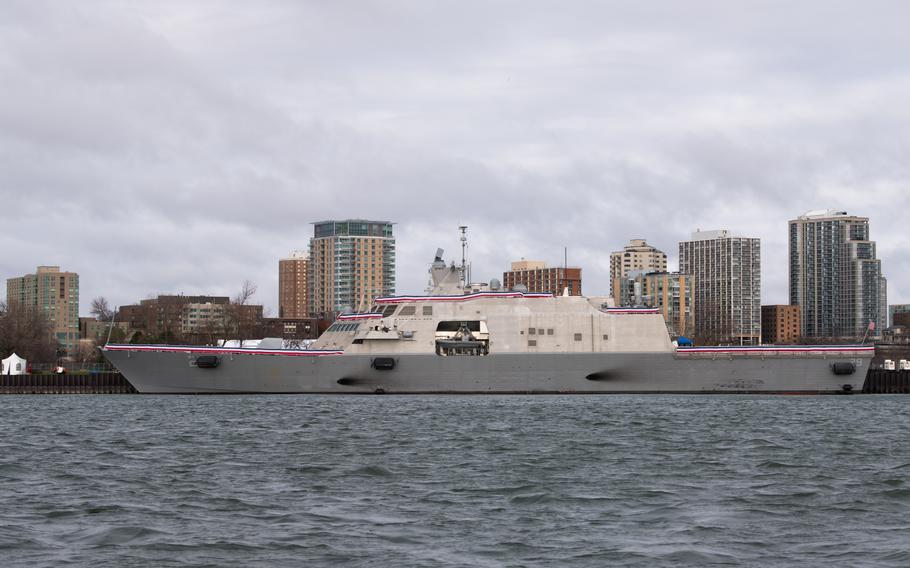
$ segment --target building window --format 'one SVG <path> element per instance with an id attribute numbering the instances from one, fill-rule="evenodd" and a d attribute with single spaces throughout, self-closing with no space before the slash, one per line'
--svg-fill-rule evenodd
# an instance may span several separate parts
<path id="1" fill-rule="evenodd" d="M 528 333 L 530 335 L 535 335 L 536 333 L 536 329 L 534 328 L 529 328 Z"/>
<path id="2" fill-rule="evenodd" d="M 529 340 L 528 341 L 528 346 L 531 347 L 536 347 L 537 343 L 536 339 L 531 339 Z"/>

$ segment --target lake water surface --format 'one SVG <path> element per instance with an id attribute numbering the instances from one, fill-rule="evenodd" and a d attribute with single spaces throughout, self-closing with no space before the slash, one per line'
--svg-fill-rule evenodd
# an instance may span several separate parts
<path id="1" fill-rule="evenodd" d="M 677 566 L 910 566 L 910 397 L 862 396 L 785 397 L 735 396 L 0 396 L 0 566 Z"/>

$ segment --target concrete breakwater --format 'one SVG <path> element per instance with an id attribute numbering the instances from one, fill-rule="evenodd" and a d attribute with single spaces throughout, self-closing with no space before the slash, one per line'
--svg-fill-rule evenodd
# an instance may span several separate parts
<path id="1" fill-rule="evenodd" d="M 0 375 L 0 394 L 132 394 L 137 392 L 129 382 L 118 372 L 103 372 L 99 373 L 67 374 Z"/>

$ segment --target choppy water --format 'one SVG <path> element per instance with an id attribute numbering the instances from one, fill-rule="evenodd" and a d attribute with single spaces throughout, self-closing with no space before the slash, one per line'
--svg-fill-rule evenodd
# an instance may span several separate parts
<path id="1" fill-rule="evenodd" d="M 839 397 L 629 396 L 363 397 L 291 396 L 280 397 L 0 396 L 0 566 L 302 566 L 306 565 L 433 566 L 637 566 L 690 565 L 909 566 L 910 558 L 910 397 Z"/>

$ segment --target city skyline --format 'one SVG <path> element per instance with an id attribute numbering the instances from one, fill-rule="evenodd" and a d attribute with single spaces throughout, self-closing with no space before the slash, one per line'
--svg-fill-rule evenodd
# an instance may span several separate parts
<path id="1" fill-rule="evenodd" d="M 142 299 L 147 299 L 162 295 L 174 294 L 181 295 L 195 295 L 200 294 L 233 296 L 243 283 L 238 283 L 232 287 L 232 283 L 212 283 L 195 289 L 179 290 L 168 289 L 158 290 L 150 290 L 142 295 L 126 299 L 122 304 L 113 300 L 125 296 L 121 293 L 104 293 L 89 295 L 83 293 L 80 297 L 80 315 L 86 315 L 92 297 L 103 296 L 116 306 L 133 304 Z M 268 258 L 271 262 L 271 271 L 275 273 L 274 292 L 269 289 L 270 284 L 267 279 L 259 280 L 255 278 L 249 278 L 257 284 L 258 290 L 253 299 L 254 303 L 263 305 L 265 314 L 270 317 L 280 317 L 279 312 L 280 299 L 278 278 L 276 268 L 281 261 L 287 260 L 289 255 L 275 251 L 274 258 Z M 604 282 L 593 281 L 585 287 L 585 296 L 610 296 L 610 280 L 611 247 L 607 246 L 605 250 L 607 270 Z M 397 294 L 418 293 L 425 288 L 426 273 L 431 261 L 427 261 L 417 277 L 401 278 L 400 269 L 396 269 L 398 281 L 411 281 L 414 287 L 406 289 L 396 289 Z M 766 252 L 762 244 L 762 293 L 761 304 L 789 304 L 789 288 L 779 291 L 784 295 L 777 301 L 770 300 L 766 297 L 765 286 L 765 271 L 775 271 L 774 267 L 766 268 L 764 259 Z M 481 277 L 477 272 L 477 263 L 468 253 L 468 262 L 472 264 L 475 281 L 487 282 L 491 279 L 501 279 L 503 271 L 507 271 L 514 259 L 508 261 L 505 268 L 498 270 L 494 268 L 489 275 Z M 454 229 L 447 238 L 457 242 L 449 248 L 444 247 L 447 262 L 460 261 L 460 247 L 455 254 L 455 246 L 461 246 Z M 667 272 L 679 272 L 679 260 L 678 247 L 672 247 L 667 254 Z M 90 269 L 79 267 L 75 270 L 81 274 L 82 288 L 86 288 L 84 284 L 89 278 Z M 892 280 L 888 280 L 888 305 L 907 303 L 893 300 Z M 308 243 L 293 250 L 290 255 L 302 253 L 308 249 Z M 404 246 L 400 239 L 396 237 L 397 242 L 396 247 L 398 251 L 412 247 Z M 627 238 L 624 245 L 612 247 L 621 250 L 621 246 L 627 246 L 630 241 L 641 237 Z M 882 260 L 882 275 L 887 277 L 887 265 Z M 529 251 L 526 256 L 544 257 L 544 255 Z M 734 236 L 740 236 L 741 231 L 726 229 Z M 413 258 L 405 259 L 413 264 L 420 264 L 419 260 Z M 585 266 L 569 261 L 570 265 L 585 269 Z M 469 227 L 469 251 L 473 241 Z M 789 267 L 789 263 L 780 269 L 786 271 Z M 661 252 L 661 246 L 653 245 L 657 250 Z M 4 282 L 13 276 L 3 276 Z M 689 239 L 680 239 L 676 245 Z M 553 263 L 552 266 L 561 266 L 561 263 Z M 874 234 L 875 230 L 872 226 L 869 231 Z M 446 235 L 441 235 L 441 240 L 445 240 Z M 764 242 L 763 238 L 758 236 L 759 241 Z M 650 239 L 644 238 L 650 246 Z M 874 226 L 874 220 L 868 223 Z M 262 282 L 266 282 L 264 291 Z M 569 246 L 568 252 L 574 249 Z M 313 239 L 311 233 L 308 239 Z M 567 252 L 563 246 L 563 253 Z M 305 258 L 310 258 L 306 253 Z M 898 276 L 897 281 L 902 281 Z M 396 231 L 401 230 L 400 226 Z"/>
<path id="2" fill-rule="evenodd" d="M 65 10 L 41 1 L 9 2 L 0 25 L 4 103 L 0 111 L 0 187 L 9 216 L 0 235 L 0 279 L 26 274 L 38 264 L 57 264 L 81 273 L 81 314 L 96 295 L 120 306 L 159 293 L 234 295 L 246 279 L 260 285 L 256 300 L 278 315 L 276 259 L 307 244 L 311 220 L 360 216 L 396 220 L 398 292 L 421 292 L 436 247 L 444 247 L 449 259 L 460 258 L 457 225 L 468 225 L 474 279 L 496 278 L 516 257 L 538 258 L 559 266 L 567 246 L 569 264 L 584 268 L 586 295 L 609 295 L 609 253 L 637 237 L 668 253 L 668 270 L 678 267 L 676 244 L 696 229 L 725 228 L 762 239 L 762 303 L 787 304 L 787 221 L 809 210 L 834 208 L 869 217 L 891 304 L 910 303 L 910 241 L 901 218 L 910 205 L 908 147 L 910 72 L 903 58 L 910 45 L 902 24 L 910 6 L 880 2 L 864 3 L 861 15 L 829 2 L 763 3 L 760 10 L 700 1 L 683 5 L 594 3 L 569 11 L 531 2 L 514 5 L 455 3 L 426 6 L 365 3 L 360 11 L 333 4 L 262 3 L 234 6 L 200 3 L 136 4 L 78 3 Z"/>

